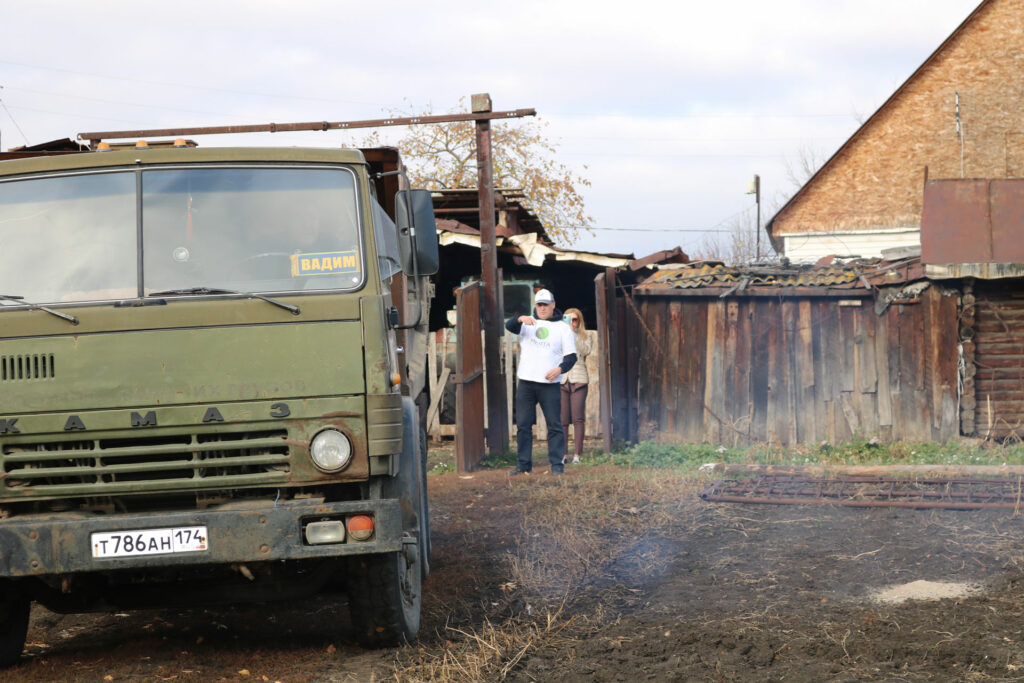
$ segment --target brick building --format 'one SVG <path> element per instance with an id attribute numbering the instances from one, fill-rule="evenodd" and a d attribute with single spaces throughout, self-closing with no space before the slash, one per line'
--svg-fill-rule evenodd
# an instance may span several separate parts
<path id="1" fill-rule="evenodd" d="M 793 261 L 813 261 L 827 254 L 877 256 L 883 248 L 919 245 L 923 187 L 926 178 L 994 178 L 1024 176 L 1024 0 L 984 0 L 965 20 L 816 173 L 767 224 L 766 229 L 775 248 Z"/>

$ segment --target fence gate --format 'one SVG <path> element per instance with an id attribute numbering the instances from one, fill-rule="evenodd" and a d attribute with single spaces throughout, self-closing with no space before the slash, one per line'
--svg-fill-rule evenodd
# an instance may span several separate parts
<path id="1" fill-rule="evenodd" d="M 454 381 L 456 388 L 456 465 L 458 473 L 472 471 L 481 461 L 485 452 L 484 435 L 484 373 L 480 302 L 483 283 L 476 281 L 456 289 L 457 331 L 456 375 Z"/>
<path id="2" fill-rule="evenodd" d="M 638 435 L 638 385 L 641 324 L 629 294 L 619 280 L 615 269 L 609 268 L 595 277 L 595 300 L 597 311 L 598 352 L 600 356 L 600 406 L 601 426 L 605 452 L 609 452 L 622 443 L 634 443 Z"/>

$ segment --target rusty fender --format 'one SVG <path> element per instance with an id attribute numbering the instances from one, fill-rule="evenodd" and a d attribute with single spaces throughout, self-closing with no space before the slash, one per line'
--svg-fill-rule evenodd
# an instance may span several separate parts
<path id="1" fill-rule="evenodd" d="M 83 515 L 79 513 L 22 516 L 0 521 L 0 577 L 18 577 L 163 567 L 314 558 L 399 551 L 402 547 L 402 523 L 398 500 L 385 499 L 329 503 L 292 501 L 241 504 L 222 509 L 118 515 Z M 91 533 L 186 527 L 207 526 L 208 550 L 195 552 L 115 558 L 92 558 Z M 367 542 L 350 541 L 321 545 L 306 545 L 303 538 L 304 522 L 340 518 L 358 513 L 374 515 L 376 535 Z"/>

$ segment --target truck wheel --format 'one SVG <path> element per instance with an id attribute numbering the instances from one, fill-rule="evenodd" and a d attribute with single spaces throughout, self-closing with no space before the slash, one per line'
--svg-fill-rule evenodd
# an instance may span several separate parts
<path id="1" fill-rule="evenodd" d="M 415 640 L 419 628 L 422 592 L 421 571 L 418 559 L 418 544 L 406 544 L 406 551 L 353 557 L 349 559 L 348 586 L 350 611 L 357 639 L 362 646 L 371 648 L 390 647 L 411 643 Z"/>
<path id="2" fill-rule="evenodd" d="M 0 667 L 5 668 L 12 666 L 18 662 L 24 647 L 29 619 L 30 601 L 26 598 L 15 594 L 14 588 L 8 584 L 0 592 Z"/>

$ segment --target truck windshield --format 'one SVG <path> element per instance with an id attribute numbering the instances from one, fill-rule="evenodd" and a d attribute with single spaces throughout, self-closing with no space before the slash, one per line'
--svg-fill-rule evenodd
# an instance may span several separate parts
<path id="1" fill-rule="evenodd" d="M 184 288 L 203 287 L 266 292 L 319 289 L 357 288 L 363 279 L 354 175 L 344 169 L 252 168 L 183 168 L 150 170 L 143 173 L 144 280 L 146 293 Z"/>
<path id="2" fill-rule="evenodd" d="M 18 296 L 37 304 L 130 298 L 139 294 L 183 289 L 276 292 L 359 288 L 363 284 L 364 274 L 354 173 L 343 168 L 161 167 L 142 170 L 141 246 L 138 242 L 137 177 L 133 170 L 22 179 L 0 183 L 0 293 Z M 142 251 L 141 284 L 138 253 Z"/>
<path id="3" fill-rule="evenodd" d="M 46 303 L 129 297 L 137 294 L 135 174 L 122 172 L 41 178 L 0 183 L 0 293 L 19 296 L 35 303 Z"/>

